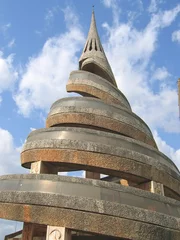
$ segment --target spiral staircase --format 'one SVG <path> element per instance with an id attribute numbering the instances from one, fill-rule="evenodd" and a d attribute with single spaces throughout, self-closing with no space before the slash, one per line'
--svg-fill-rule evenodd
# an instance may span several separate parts
<path id="1" fill-rule="evenodd" d="M 100 41 L 97 30 L 93 10 L 90 28 L 86 43 L 79 61 L 79 70 L 71 72 L 67 85 L 67 92 L 75 92 L 82 96 L 59 99 L 52 105 L 46 121 L 46 128 L 33 131 L 28 137 L 21 154 L 21 163 L 23 167 L 30 169 L 30 174 L 18 175 L 8 175 L 0 177 L 0 218 L 24 222 L 23 231 L 17 233 L 18 237 L 14 234 L 8 235 L 5 239 L 60 239 L 64 240 L 71 239 L 105 239 L 154 240 L 180 240 L 180 174 L 178 169 L 170 159 L 158 150 L 156 143 L 149 128 L 142 119 L 132 112 L 130 104 L 124 95 L 118 88 L 113 74 Z M 85 170 L 85 178 L 72 177 L 58 175 L 59 172 L 69 172 Z"/>

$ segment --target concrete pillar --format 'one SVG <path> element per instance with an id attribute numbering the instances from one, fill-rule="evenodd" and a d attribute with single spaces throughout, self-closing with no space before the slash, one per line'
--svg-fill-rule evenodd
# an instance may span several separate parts
<path id="1" fill-rule="evenodd" d="M 39 174 L 41 173 L 44 174 L 42 173 L 47 174 L 57 174 L 57 172 L 56 168 L 47 163 L 46 163 L 42 161 L 39 161 L 31 163 L 31 167 L 30 172 L 32 174 Z"/>
<path id="2" fill-rule="evenodd" d="M 22 240 L 32 240 L 33 238 L 34 231 L 34 227 L 32 223 L 24 223 L 22 234 Z"/>
<path id="3" fill-rule="evenodd" d="M 164 195 L 164 188 L 163 184 L 155 182 L 156 181 L 151 181 L 151 192 L 165 196 Z"/>
<path id="4" fill-rule="evenodd" d="M 64 227 L 63 227 L 47 226 L 47 229 L 46 240 L 71 240 L 71 231 L 68 229 Z"/>
<path id="5" fill-rule="evenodd" d="M 100 173 L 93 172 L 87 171 L 85 173 L 85 178 L 96 179 L 100 179 Z"/>
<path id="6" fill-rule="evenodd" d="M 159 194 L 164 196 L 164 188 L 163 184 L 155 182 L 156 181 L 147 181 L 149 182 L 142 183 L 137 186 L 137 188 L 139 188 L 143 190 L 149 191 L 153 193 Z"/>

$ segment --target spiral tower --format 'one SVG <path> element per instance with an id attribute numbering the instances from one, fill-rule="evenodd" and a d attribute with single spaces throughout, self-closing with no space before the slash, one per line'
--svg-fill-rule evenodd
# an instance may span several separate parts
<path id="1" fill-rule="evenodd" d="M 46 122 L 46 128 L 33 131 L 28 137 L 21 154 L 21 163 L 23 167 L 30 169 L 30 174 L 0 176 L 0 217 L 13 220 L 24 222 L 23 231 L 18 233 L 20 238 L 28 240 L 36 239 L 60 239 L 64 240 L 71 239 L 76 240 L 86 238 L 90 240 L 101 239 L 158 240 L 180 240 L 180 174 L 178 169 L 170 159 L 158 150 L 156 143 L 150 130 L 146 123 L 132 111 L 127 99 L 117 86 L 116 81 L 103 49 L 97 30 L 93 10 L 90 28 L 85 46 L 79 61 L 79 70 L 71 72 L 67 84 L 67 92 L 74 92 L 82 95 L 77 97 L 69 97 L 57 100 L 51 107 Z M 58 175 L 59 172 L 69 171 L 85 170 L 85 178 L 80 178 Z M 15 235 L 10 235 L 6 238 L 14 238 Z M 103 178 L 101 174 L 108 175 Z"/>

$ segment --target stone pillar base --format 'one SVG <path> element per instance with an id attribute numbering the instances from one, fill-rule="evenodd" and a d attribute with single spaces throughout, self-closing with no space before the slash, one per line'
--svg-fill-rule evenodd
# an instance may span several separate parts
<path id="1" fill-rule="evenodd" d="M 47 229 L 46 240 L 71 240 L 71 231 L 68 229 L 64 227 L 63 227 L 47 226 Z"/>
<path id="2" fill-rule="evenodd" d="M 55 167 L 50 166 L 50 164 L 40 161 L 36 162 L 31 163 L 31 167 L 30 172 L 32 174 L 57 174 L 57 169 L 56 171 Z"/>

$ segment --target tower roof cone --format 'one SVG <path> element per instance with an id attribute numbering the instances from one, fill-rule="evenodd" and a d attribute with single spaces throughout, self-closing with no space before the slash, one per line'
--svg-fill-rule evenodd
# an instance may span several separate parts
<path id="1" fill-rule="evenodd" d="M 79 69 L 82 70 L 88 71 L 96 74 L 104 78 L 110 82 L 115 86 L 117 86 L 115 79 L 108 61 L 107 59 L 100 40 L 97 29 L 96 24 L 94 11 L 93 9 L 90 27 L 87 39 L 81 56 L 79 62 Z"/>

